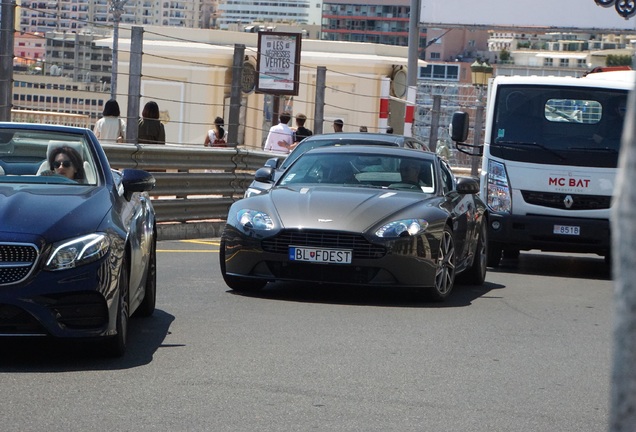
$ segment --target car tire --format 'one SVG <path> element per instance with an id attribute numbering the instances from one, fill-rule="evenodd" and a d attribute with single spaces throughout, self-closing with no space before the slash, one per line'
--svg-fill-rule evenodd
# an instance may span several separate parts
<path id="1" fill-rule="evenodd" d="M 134 316 L 145 317 L 149 317 L 154 313 L 156 305 L 156 279 L 157 275 L 156 262 L 156 237 L 153 235 L 149 256 L 144 293 L 144 297 L 142 302 L 136 311 Z"/>
<path id="2" fill-rule="evenodd" d="M 127 340 L 129 313 L 129 280 L 128 261 L 126 255 L 122 259 L 118 287 L 119 296 L 118 297 L 118 304 L 116 318 L 116 335 L 108 337 L 103 346 L 105 355 L 111 357 L 121 357 L 125 352 L 127 344 Z"/>
<path id="3" fill-rule="evenodd" d="M 233 290 L 239 292 L 255 292 L 261 290 L 266 285 L 267 281 L 256 279 L 245 278 L 229 275 L 226 272 L 225 240 L 221 240 L 219 254 L 220 267 L 222 276 L 227 286 Z"/>
<path id="4" fill-rule="evenodd" d="M 460 275 L 462 282 L 474 285 L 483 285 L 486 276 L 488 255 L 487 228 L 487 224 L 481 223 L 480 231 L 475 250 L 475 254 L 472 265 L 463 273 Z"/>
<path id="5" fill-rule="evenodd" d="M 502 252 L 503 250 L 501 246 L 496 243 L 490 242 L 487 247 L 487 266 L 494 268 L 499 267 L 502 256 Z"/>
<path id="6" fill-rule="evenodd" d="M 445 226 L 440 241 L 438 256 L 437 258 L 434 285 L 428 292 L 429 299 L 433 301 L 440 302 L 446 299 L 452 291 L 455 282 L 456 254 L 453 233 L 449 226 Z"/>

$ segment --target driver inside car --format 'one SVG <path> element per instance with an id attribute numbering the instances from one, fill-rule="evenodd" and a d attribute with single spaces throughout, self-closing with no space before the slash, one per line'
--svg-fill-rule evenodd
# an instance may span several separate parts
<path id="1" fill-rule="evenodd" d="M 49 165 L 49 170 L 42 172 L 41 175 L 60 175 L 79 182 L 80 183 L 84 183 L 86 178 L 81 157 L 79 153 L 73 148 L 66 146 L 62 146 L 54 149 L 50 154 L 48 159 Z"/>

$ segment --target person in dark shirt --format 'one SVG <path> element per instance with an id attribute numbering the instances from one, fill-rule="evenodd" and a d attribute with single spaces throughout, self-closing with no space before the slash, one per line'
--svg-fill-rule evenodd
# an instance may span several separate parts
<path id="1" fill-rule="evenodd" d="M 164 126 L 159 119 L 160 114 L 158 105 L 155 101 L 151 101 L 146 103 L 142 112 L 142 117 L 139 121 L 138 132 L 138 144 L 165 144 L 165 131 Z"/>
<path id="2" fill-rule="evenodd" d="M 296 128 L 295 128 L 292 148 L 296 146 L 300 141 L 309 136 L 313 135 L 313 132 L 304 126 L 307 118 L 306 115 L 301 113 L 296 116 Z"/>

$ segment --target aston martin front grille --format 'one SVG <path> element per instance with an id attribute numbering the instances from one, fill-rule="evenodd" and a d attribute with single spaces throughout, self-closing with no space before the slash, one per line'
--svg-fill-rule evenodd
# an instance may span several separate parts
<path id="1" fill-rule="evenodd" d="M 289 245 L 305 247 L 315 247 L 337 249 L 349 249 L 353 250 L 353 257 L 361 259 L 375 259 L 383 257 L 386 253 L 386 249 L 382 246 L 373 244 L 366 240 L 362 235 L 331 231 L 309 230 L 283 230 L 275 237 L 264 240 L 262 243 L 263 250 L 273 253 L 287 254 Z"/>
<path id="2" fill-rule="evenodd" d="M 611 196 L 595 195 L 589 195 L 558 193 L 539 192 L 527 191 L 521 191 L 524 201 L 530 204 L 553 208 L 569 210 L 590 210 L 609 209 L 611 205 Z"/>
<path id="3" fill-rule="evenodd" d="M 38 250 L 33 244 L 9 243 L 0 243 L 0 286 L 12 284 L 20 282 L 28 276 L 33 268 L 38 256 Z"/>

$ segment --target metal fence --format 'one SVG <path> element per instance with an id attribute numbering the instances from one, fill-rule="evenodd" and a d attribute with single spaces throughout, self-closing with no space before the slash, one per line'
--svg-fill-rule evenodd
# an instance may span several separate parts
<path id="1" fill-rule="evenodd" d="M 220 236 L 230 205 L 235 201 L 243 197 L 244 192 L 253 179 L 254 172 L 261 167 L 268 158 L 274 157 L 271 153 L 237 148 L 208 148 L 187 146 L 112 144 L 104 144 L 103 147 L 113 168 L 137 168 L 152 172 L 156 179 L 156 186 L 151 193 L 158 221 L 158 237 L 162 240 L 213 237 Z"/>

